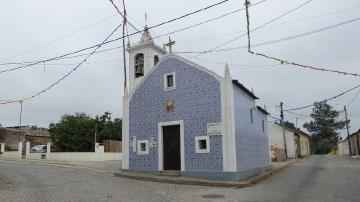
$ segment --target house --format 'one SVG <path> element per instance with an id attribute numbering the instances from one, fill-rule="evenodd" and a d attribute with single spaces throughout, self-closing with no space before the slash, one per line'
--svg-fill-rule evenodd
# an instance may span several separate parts
<path id="1" fill-rule="evenodd" d="M 309 156 L 311 154 L 310 147 L 310 136 L 306 133 L 302 131 L 299 130 L 298 132 L 300 139 L 300 156 L 303 157 Z"/>
<path id="2" fill-rule="evenodd" d="M 306 133 L 302 131 L 299 129 L 292 128 L 285 126 L 284 130 L 285 132 L 286 146 L 287 158 L 296 158 L 305 157 L 311 154 L 310 151 L 310 136 Z M 273 153 L 272 155 L 274 156 L 274 150 L 277 149 L 281 151 L 285 151 L 283 128 L 280 123 L 276 122 L 269 122 L 269 135 L 270 149 Z"/>
<path id="3" fill-rule="evenodd" d="M 0 142 L 4 142 L 6 146 L 6 150 L 18 150 L 18 142 L 30 142 L 31 145 L 38 145 L 45 144 L 45 145 L 51 141 L 49 133 L 46 130 L 42 129 L 32 129 L 32 128 L 28 126 L 23 126 L 19 127 L 17 126 L 13 126 L 15 127 L 0 128 Z"/>
<path id="4" fill-rule="evenodd" d="M 276 148 L 281 150 L 285 152 L 285 147 L 286 147 L 286 152 L 287 158 L 298 158 L 300 154 L 298 146 L 299 144 L 299 138 L 298 134 L 294 132 L 294 131 L 287 127 L 285 127 L 285 140 L 286 146 L 285 146 L 284 141 L 283 127 L 278 123 L 276 122 L 270 122 L 268 123 L 269 131 L 269 137 L 270 149 L 272 148 Z"/>
<path id="5" fill-rule="evenodd" d="M 201 66 L 179 56 L 171 53 L 171 44 L 168 52 L 163 48 L 155 44 L 148 30 L 146 27 L 139 44 L 127 48 L 129 55 L 129 91 L 125 91 L 123 105 L 123 169 L 131 171 L 154 173 L 170 170 L 186 176 L 223 180 L 240 180 L 254 175 L 270 168 L 271 164 L 269 156 L 268 143 L 267 113 L 265 109 L 256 105 L 257 96 L 236 80 L 231 79 L 228 66 L 225 67 L 225 76 L 221 76 Z"/>
<path id="6" fill-rule="evenodd" d="M 338 143 L 338 151 L 339 155 L 350 155 L 351 152 L 351 156 L 359 156 L 360 154 L 360 128 L 358 131 L 351 134 L 350 135 L 350 136 L 345 138 L 345 139 Z M 349 144 L 349 140 L 350 138 L 350 142 Z M 350 145 L 350 150 L 349 148 Z"/>

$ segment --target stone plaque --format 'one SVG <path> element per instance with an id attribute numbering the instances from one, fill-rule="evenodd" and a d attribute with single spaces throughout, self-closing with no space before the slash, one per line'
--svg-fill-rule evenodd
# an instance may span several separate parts
<path id="1" fill-rule="evenodd" d="M 209 136 L 212 135 L 221 135 L 222 128 L 222 124 L 220 123 L 208 123 L 207 126 L 207 133 Z"/>

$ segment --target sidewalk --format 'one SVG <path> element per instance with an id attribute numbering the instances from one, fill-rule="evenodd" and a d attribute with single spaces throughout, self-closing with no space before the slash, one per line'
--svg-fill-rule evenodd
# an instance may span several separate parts
<path id="1" fill-rule="evenodd" d="M 120 171 L 114 173 L 114 176 L 137 180 L 157 182 L 177 184 L 196 185 L 208 186 L 221 187 L 234 187 L 239 188 L 248 187 L 258 183 L 263 180 L 294 164 L 298 162 L 303 159 L 290 159 L 285 162 L 273 163 L 272 165 L 272 169 L 250 178 L 249 179 L 237 182 L 227 181 L 210 180 L 197 178 L 178 176 L 164 176 L 156 174 L 152 174 L 132 172 Z"/>
<path id="2" fill-rule="evenodd" d="M 121 171 L 121 161 L 102 161 L 96 162 L 90 161 L 92 162 L 86 161 L 82 162 L 60 161 L 39 160 L 28 160 L 24 159 L 20 160 L 16 159 L 0 159 L 0 162 L 16 162 L 25 163 L 42 164 L 58 166 L 67 167 L 74 167 L 86 169 L 109 174 L 113 175 L 114 173 L 119 171 L 120 169 Z"/>

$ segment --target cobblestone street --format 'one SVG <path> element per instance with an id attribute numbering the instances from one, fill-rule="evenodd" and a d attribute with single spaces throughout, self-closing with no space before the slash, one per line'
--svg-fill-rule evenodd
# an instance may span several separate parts
<path id="1" fill-rule="evenodd" d="M 235 188 L 219 188 L 198 186 L 178 185 L 148 182 L 137 181 L 114 177 L 108 174 L 87 169 L 76 168 L 68 166 L 40 165 L 23 162 L 12 162 L 0 161 L 0 201 L 25 201 L 29 202 L 48 201 L 80 202 L 99 201 L 248 201 L 360 201 L 360 161 L 350 159 L 346 157 L 326 156 L 312 156 L 285 170 L 252 187 L 239 189 Z M 205 197 L 220 197 L 216 199 L 210 199 Z"/>

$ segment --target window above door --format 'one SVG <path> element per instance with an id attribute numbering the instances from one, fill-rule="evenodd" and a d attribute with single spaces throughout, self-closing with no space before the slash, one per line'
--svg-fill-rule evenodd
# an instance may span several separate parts
<path id="1" fill-rule="evenodd" d="M 171 73 L 165 74 L 164 77 L 164 89 L 165 91 L 172 90 L 176 89 L 176 81 L 175 72 L 173 72 Z"/>

